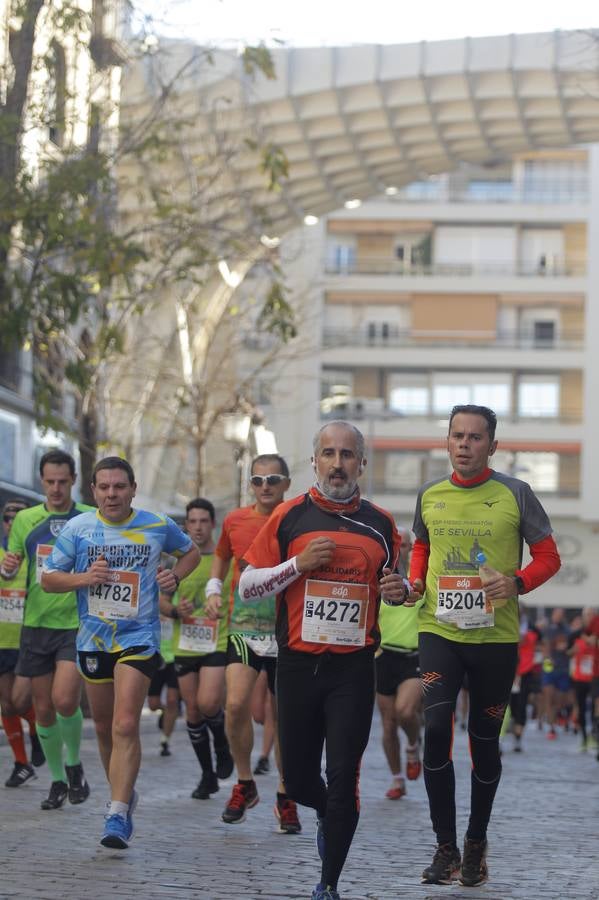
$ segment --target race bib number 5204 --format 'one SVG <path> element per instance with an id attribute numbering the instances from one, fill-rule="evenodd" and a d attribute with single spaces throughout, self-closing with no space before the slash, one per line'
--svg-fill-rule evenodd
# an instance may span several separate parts
<path id="1" fill-rule="evenodd" d="M 439 621 L 454 625 L 461 629 L 467 629 L 492 626 L 494 622 L 494 614 L 493 607 L 487 599 L 479 576 L 462 575 L 458 576 L 439 576 L 438 581 L 436 617 Z"/>
<path id="2" fill-rule="evenodd" d="M 306 642 L 353 646 L 364 646 L 367 613 L 368 609 L 368 584 L 350 584 L 339 582 L 326 582 L 308 578 L 306 582 L 302 626 L 302 640 Z"/>

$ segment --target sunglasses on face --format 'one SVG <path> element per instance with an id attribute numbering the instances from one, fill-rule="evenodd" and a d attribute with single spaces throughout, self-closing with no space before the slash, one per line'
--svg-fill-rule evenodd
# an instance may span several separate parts
<path id="1" fill-rule="evenodd" d="M 250 483 L 254 486 L 259 487 L 267 484 L 270 486 L 274 486 L 279 484 L 286 479 L 286 476 L 281 474 L 270 474 L 268 475 L 252 475 L 250 478 Z"/>

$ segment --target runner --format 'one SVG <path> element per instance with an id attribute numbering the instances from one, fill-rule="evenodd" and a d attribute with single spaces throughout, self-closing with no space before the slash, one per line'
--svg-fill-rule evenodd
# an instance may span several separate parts
<path id="1" fill-rule="evenodd" d="M 317 482 L 308 492 L 278 506 L 243 557 L 247 565 L 240 579 L 240 596 L 249 605 L 274 590 L 277 594 L 276 636 L 279 649 L 277 684 L 280 747 L 285 781 L 291 798 L 317 811 L 317 848 L 322 861 L 321 879 L 312 892 L 312 900 L 338 900 L 337 884 L 359 819 L 359 768 L 368 740 L 373 713 L 375 684 L 374 654 L 380 639 L 377 623 L 380 594 L 389 601 L 402 603 L 406 596 L 405 582 L 399 574 L 391 574 L 397 562 L 400 540 L 391 515 L 360 498 L 358 479 L 365 465 L 363 435 L 345 421 L 333 421 L 315 434 L 313 462 Z M 326 785 L 321 774 L 322 750 L 326 743 Z"/>
<path id="2" fill-rule="evenodd" d="M 227 619 L 208 619 L 206 613 L 205 589 L 213 563 L 215 546 L 213 532 L 216 522 L 214 506 L 208 499 L 196 498 L 186 506 L 185 530 L 199 548 L 203 558 L 197 568 L 182 581 L 175 595 L 171 599 L 161 594 L 160 601 L 162 613 L 173 620 L 173 646 L 175 671 L 186 710 L 188 735 L 202 771 L 200 782 L 190 795 L 195 799 L 207 799 L 219 790 L 218 779 L 227 779 L 233 771 L 233 762 L 225 732 L 223 704 L 228 626 Z M 213 740 L 216 761 L 216 772 L 213 761 L 209 735 Z M 227 580 L 224 587 L 230 587 Z"/>
<path id="3" fill-rule="evenodd" d="M 549 727 L 545 737 L 550 740 L 555 740 L 557 736 L 556 726 L 558 718 L 562 718 L 562 713 L 567 705 L 570 688 L 569 661 L 568 648 L 571 636 L 571 630 L 565 617 L 565 612 L 563 608 L 557 607 L 552 610 L 550 620 L 543 634 L 543 648 L 544 656 L 542 670 L 542 687 L 544 718 Z"/>
<path id="4" fill-rule="evenodd" d="M 518 595 L 540 586 L 559 569 L 560 561 L 548 517 L 528 484 L 490 469 L 488 463 L 498 444 L 495 439 L 496 415 L 485 406 L 454 406 L 450 417 L 447 447 L 453 474 L 424 485 L 418 496 L 413 530 L 416 536 L 409 576 L 415 588 L 407 603 L 426 597 L 419 615 L 419 649 L 424 691 L 425 732 L 424 773 L 433 826 L 438 844 L 432 863 L 422 872 L 422 883 L 448 884 L 457 875 L 464 886 L 476 886 L 487 880 L 487 828 L 501 772 L 499 736 L 516 669 L 519 635 Z M 470 818 L 461 859 L 456 836 L 455 778 L 452 757 L 452 740 L 456 700 L 465 672 L 468 676 L 470 695 L 468 727 L 472 765 Z M 533 561 L 522 570 L 522 542 L 528 543 Z M 479 552 L 487 557 L 484 585 L 479 574 Z"/>
<path id="5" fill-rule="evenodd" d="M 596 745 L 592 735 L 588 735 L 587 722 L 587 708 L 591 690 L 594 666 L 595 648 L 591 636 L 585 632 L 590 625 L 595 611 L 591 608 L 585 608 L 582 613 L 580 629 L 573 633 L 571 646 L 568 652 L 570 657 L 570 675 L 575 695 L 577 717 L 577 721 L 581 734 L 581 742 L 580 749 L 583 753 L 589 749 L 596 749 Z"/>
<path id="6" fill-rule="evenodd" d="M 161 614 L 160 619 L 161 630 L 160 653 L 162 664 L 152 678 L 148 690 L 148 708 L 153 711 L 160 711 L 157 721 L 158 728 L 160 732 L 160 756 L 165 757 L 171 757 L 170 742 L 179 713 L 180 696 L 177 676 L 175 671 L 172 635 L 172 620 L 164 618 Z"/>
<path id="7" fill-rule="evenodd" d="M 227 824 L 237 824 L 245 821 L 246 811 L 258 804 L 259 798 L 251 767 L 251 754 L 253 747 L 253 730 L 251 705 L 252 693 L 260 672 L 266 670 L 270 692 L 274 699 L 277 646 L 274 633 L 275 623 L 275 594 L 263 597 L 260 603 L 248 608 L 240 602 L 238 590 L 239 562 L 257 534 L 280 504 L 290 483 L 288 467 L 284 459 L 277 454 L 256 456 L 251 465 L 250 485 L 256 504 L 235 510 L 226 516 L 213 561 L 210 580 L 206 588 L 208 615 L 214 618 L 222 616 L 222 583 L 232 560 L 234 564 L 229 609 L 230 618 L 226 676 L 226 726 L 229 743 L 237 771 L 238 780 L 221 817 Z M 280 779 L 274 811 L 281 833 L 294 834 L 301 831 L 296 805 L 287 795 L 284 784 Z M 274 743 L 280 775 L 281 771 L 278 749 Z"/>
<path id="8" fill-rule="evenodd" d="M 420 743 L 422 692 L 418 654 L 418 607 L 393 606 L 383 603 L 379 612 L 379 626 L 381 634 L 381 644 L 376 656 L 376 668 L 377 702 L 381 715 L 383 730 L 383 748 L 392 776 L 392 784 L 386 794 L 387 799 L 396 800 L 406 795 L 406 785 L 402 770 L 400 741 L 398 731 L 401 726 L 408 740 L 406 751 L 406 773 L 408 780 L 415 780 L 421 775 Z M 397 570 L 403 575 L 407 574 L 413 537 L 408 529 L 398 529 L 401 541 L 400 555 Z"/>
<path id="9" fill-rule="evenodd" d="M 27 573 L 27 590 L 18 661 L 15 670 L 15 675 L 30 679 L 37 731 L 52 779 L 48 797 L 41 802 L 42 810 L 53 810 L 62 807 L 67 798 L 72 805 L 86 801 L 90 791 L 80 760 L 80 751 L 83 717 L 80 707 L 81 679 L 76 666 L 76 639 L 78 618 L 75 593 L 49 594 L 41 586 L 41 571 L 59 534 L 69 521 L 91 507 L 73 502 L 71 494 L 76 478 L 74 458 L 62 450 L 50 450 L 41 457 L 39 471 L 46 502 L 17 513 L 9 536 L 9 551 L 3 560 L 2 573 L 7 578 L 16 577 L 23 559 Z M 18 708 L 23 705 L 19 684 L 15 683 L 13 692 Z"/>
<path id="10" fill-rule="evenodd" d="M 0 708 L 3 727 L 14 757 L 13 771 L 5 782 L 5 787 L 17 787 L 36 777 L 33 766 L 39 767 L 46 761 L 35 728 L 35 713 L 32 706 L 29 680 L 14 674 L 18 653 L 26 592 L 27 571 L 23 560 L 16 576 L 9 581 L 0 576 Z M 0 549 L 0 567 L 5 555 L 11 527 L 17 512 L 27 508 L 27 503 L 19 498 L 6 501 L 2 511 L 3 527 L 3 537 Z M 26 753 L 21 717 L 28 721 L 31 746 L 31 764 Z M 25 708 L 16 708 L 13 695 L 15 680 L 21 682 L 17 687 L 16 694 L 26 698 Z"/>
<path id="11" fill-rule="evenodd" d="M 537 677 L 535 669 L 535 657 L 541 637 L 540 631 L 529 619 L 525 609 L 521 603 L 520 608 L 520 634 L 516 675 L 510 697 L 510 709 L 513 722 L 512 729 L 514 736 L 514 752 L 522 752 L 522 737 L 526 724 L 528 699 L 537 689 Z"/>
<path id="12" fill-rule="evenodd" d="M 77 642 L 79 667 L 87 683 L 87 692 L 95 725 L 101 759 L 111 788 L 111 800 L 100 844 L 113 849 L 126 849 L 133 832 L 133 812 L 138 798 L 134 789 L 141 758 L 139 721 L 151 678 L 159 666 L 160 626 L 158 608 L 158 590 L 174 593 L 181 579 L 190 573 L 199 561 L 199 552 L 188 536 L 168 517 L 131 508 L 137 485 L 130 464 L 119 457 L 108 457 L 95 464 L 92 486 L 98 509 L 80 516 L 64 528 L 44 568 L 42 579 L 44 589 L 56 592 L 77 591 L 80 620 Z M 161 569 L 160 562 L 162 552 L 179 557 L 173 569 Z"/>

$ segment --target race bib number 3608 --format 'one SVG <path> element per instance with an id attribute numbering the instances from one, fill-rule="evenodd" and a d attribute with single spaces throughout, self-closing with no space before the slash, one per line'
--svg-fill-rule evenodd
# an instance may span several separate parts
<path id="1" fill-rule="evenodd" d="M 461 629 L 467 629 L 492 626 L 494 622 L 494 613 L 492 605 L 487 599 L 479 576 L 461 575 L 457 576 L 439 576 L 438 581 L 436 618 L 441 622 L 452 624 Z"/>
<path id="2" fill-rule="evenodd" d="M 129 619 L 138 617 L 139 607 L 139 592 L 140 578 L 139 573 L 130 571 L 112 570 L 110 574 L 110 580 L 104 583 L 88 587 L 88 607 L 90 615 L 104 618 L 117 619 Z"/>
<path id="3" fill-rule="evenodd" d="M 306 582 L 302 626 L 302 640 L 307 642 L 345 646 L 364 646 L 367 614 L 368 610 L 368 584 L 350 584 L 338 582 L 326 582 L 308 578 Z"/>

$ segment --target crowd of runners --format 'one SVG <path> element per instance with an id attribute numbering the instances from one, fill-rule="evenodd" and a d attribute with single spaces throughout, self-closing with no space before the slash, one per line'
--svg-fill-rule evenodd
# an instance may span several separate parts
<path id="1" fill-rule="evenodd" d="M 413 781 L 423 774 L 436 844 L 435 855 L 419 876 L 424 883 L 476 886 L 487 880 L 487 830 L 501 773 L 501 754 L 526 748 L 525 727 L 539 727 L 552 741 L 568 731 L 579 736 L 581 750 L 599 755 L 599 613 L 588 608 L 570 620 L 559 608 L 536 618 L 517 599 L 549 579 L 561 565 L 548 517 L 528 484 L 489 467 L 497 444 L 495 414 L 485 407 L 461 406 L 452 411 L 446 440 L 452 474 L 422 486 L 413 521 L 398 528 L 391 515 L 360 495 L 359 481 L 366 463 L 363 435 L 347 421 L 328 422 L 315 434 L 312 452 L 314 483 L 307 491 L 285 500 L 291 485 L 287 462 L 277 453 L 255 457 L 248 485 L 254 502 L 226 514 L 218 531 L 214 505 L 207 497 L 190 500 L 181 527 L 169 517 L 135 507 L 136 477 L 128 461 L 107 456 L 95 465 L 92 487 L 96 508 L 73 502 L 76 463 L 64 450 L 49 451 L 39 463 L 45 502 L 31 507 L 17 498 L 5 502 L 0 570 L 0 702 L 4 731 L 14 759 L 5 787 L 20 788 L 42 771 L 49 784 L 41 809 L 50 812 L 70 803 L 105 802 L 105 786 L 88 784 L 80 759 L 83 682 L 110 793 L 100 843 L 109 849 L 126 850 L 133 835 L 137 776 L 141 762 L 140 720 L 144 703 L 159 716 L 161 755 L 170 756 L 170 739 L 178 717 L 183 719 L 199 772 L 191 798 L 206 801 L 225 787 L 219 817 L 231 828 L 244 822 L 259 801 L 260 776 L 276 765 L 279 782 L 270 800 L 277 829 L 288 836 L 299 833 L 308 816 L 315 830 L 319 875 L 311 900 L 334 900 L 359 817 L 359 775 L 376 703 L 383 726 L 382 748 L 389 767 L 388 801 L 400 801 Z M 461 714 L 468 733 L 472 765 L 470 817 L 462 845 L 458 842 L 452 749 L 454 724 Z M 254 721 L 263 724 L 263 745 L 254 749 Z M 532 561 L 522 566 L 522 542 L 527 543 Z"/>

